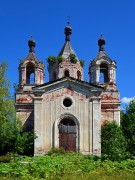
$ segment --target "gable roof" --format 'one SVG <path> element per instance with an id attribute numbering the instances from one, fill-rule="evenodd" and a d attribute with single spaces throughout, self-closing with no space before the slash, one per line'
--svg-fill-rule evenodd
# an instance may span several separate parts
<path id="1" fill-rule="evenodd" d="M 70 77 L 64 77 L 59 79 L 58 79 L 54 81 L 52 81 L 39 85 L 36 86 L 32 88 L 32 89 L 36 91 L 37 90 L 41 90 L 45 88 L 46 87 L 52 86 L 58 84 L 63 83 L 61 82 L 66 82 L 66 81 L 75 83 L 82 86 L 89 88 L 93 88 L 91 87 L 96 88 L 98 88 L 99 91 L 103 91 L 104 89 L 104 88 L 98 85 L 95 85 L 95 84 L 84 81 L 78 80 L 74 78 Z"/>

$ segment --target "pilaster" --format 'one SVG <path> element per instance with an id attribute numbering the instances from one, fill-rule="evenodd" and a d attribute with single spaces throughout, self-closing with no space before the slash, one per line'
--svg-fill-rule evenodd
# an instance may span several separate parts
<path id="1" fill-rule="evenodd" d="M 43 111 L 42 106 L 42 99 L 44 98 L 40 97 L 34 97 L 34 130 L 36 134 L 37 138 L 35 139 L 34 146 L 34 155 L 38 155 L 43 154 L 43 119 L 42 115 Z"/>
<path id="2" fill-rule="evenodd" d="M 93 122 L 92 124 L 93 130 L 92 129 L 93 134 L 93 147 L 92 151 L 93 151 L 92 153 L 99 156 L 101 155 L 101 99 L 97 97 L 93 97 L 92 100 L 93 104 L 92 102 L 92 106 L 93 114 L 92 112 L 93 118 L 92 117 Z"/>

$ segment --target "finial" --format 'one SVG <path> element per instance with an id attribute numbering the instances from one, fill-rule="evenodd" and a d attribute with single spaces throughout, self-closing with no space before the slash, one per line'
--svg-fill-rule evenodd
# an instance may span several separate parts
<path id="1" fill-rule="evenodd" d="M 29 52 L 34 52 L 34 48 L 36 44 L 35 41 L 36 40 L 33 40 L 32 34 L 29 41 L 28 40 L 28 45 L 30 49 L 29 48 Z"/>
<path id="2" fill-rule="evenodd" d="M 70 16 L 68 16 L 67 26 L 65 28 L 65 32 L 66 38 L 65 39 L 66 41 L 70 41 L 70 36 L 72 33 L 72 28 L 70 26 L 70 21 L 69 23 Z"/>
<path id="3" fill-rule="evenodd" d="M 105 41 L 101 32 L 100 39 L 98 40 L 99 50 L 100 51 L 105 51 L 104 44 L 105 46 Z"/>

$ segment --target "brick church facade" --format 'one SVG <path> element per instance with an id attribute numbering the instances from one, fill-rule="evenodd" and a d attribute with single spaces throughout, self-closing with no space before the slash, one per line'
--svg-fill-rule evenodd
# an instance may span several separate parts
<path id="1" fill-rule="evenodd" d="M 83 75 L 84 77 L 83 67 L 80 61 L 76 55 L 71 45 L 70 40 L 72 29 L 69 24 L 65 28 L 65 42 L 58 56 L 62 57 L 61 63 L 57 60 L 49 65 L 49 82 L 44 82 L 44 64 L 38 60 L 34 52 L 35 42 L 32 38 L 28 41 L 29 48 L 29 52 L 26 58 L 20 62 L 18 69 L 19 71 L 19 79 L 18 90 L 16 94 L 16 110 L 17 116 L 19 116 L 26 131 L 33 129 L 36 133 L 37 137 L 34 142 L 34 155 L 40 155 L 45 154 L 53 147 L 61 147 L 68 151 L 81 152 L 84 154 L 90 154 L 101 155 L 101 126 L 106 120 L 111 121 L 116 121 L 119 125 L 120 121 L 120 95 L 116 85 L 116 62 L 110 59 L 110 58 L 106 53 L 104 47 L 106 43 L 102 35 L 98 41 L 99 51 L 95 59 L 90 62 L 88 70 L 89 76 L 89 82 L 83 80 Z M 102 77 L 102 83 L 101 80 L 101 75 Z"/>

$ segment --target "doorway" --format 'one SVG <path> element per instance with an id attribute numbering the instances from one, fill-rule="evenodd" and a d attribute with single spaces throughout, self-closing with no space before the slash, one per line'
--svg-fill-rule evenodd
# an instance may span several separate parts
<path id="1" fill-rule="evenodd" d="M 61 120 L 58 126 L 59 132 L 59 147 L 64 149 L 67 152 L 76 152 L 76 145 L 77 131 L 77 127 L 75 123 L 72 119 L 66 118 L 65 118 Z"/>

